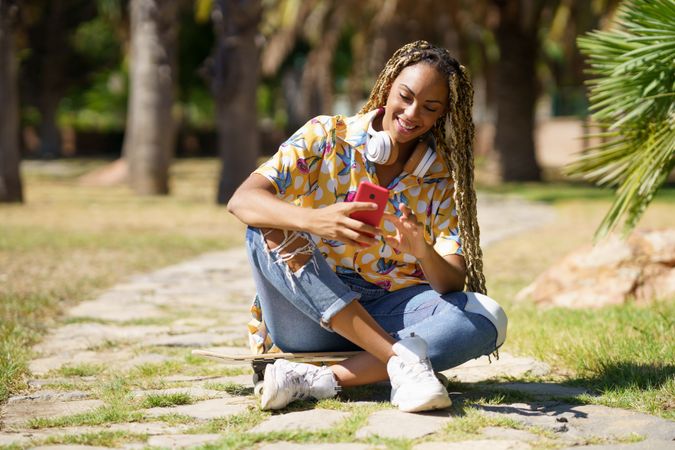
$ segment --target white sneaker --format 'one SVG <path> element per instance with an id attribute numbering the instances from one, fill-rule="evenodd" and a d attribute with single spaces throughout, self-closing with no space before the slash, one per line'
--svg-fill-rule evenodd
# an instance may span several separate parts
<path id="1" fill-rule="evenodd" d="M 394 344 L 393 350 L 396 355 L 390 358 L 387 365 L 387 369 L 392 387 L 391 396 L 391 403 L 406 412 L 414 412 L 445 408 L 451 406 L 451 401 L 445 388 L 436 377 L 427 354 L 427 344 L 420 336 L 411 336 Z"/>
<path id="2" fill-rule="evenodd" d="M 268 364 L 265 369 L 264 379 L 262 391 L 261 408 L 265 410 L 282 409 L 295 400 L 314 398 L 318 400 L 335 396 L 339 389 L 337 382 L 330 368 L 301 363 L 295 363 L 280 359 L 273 364 Z"/>

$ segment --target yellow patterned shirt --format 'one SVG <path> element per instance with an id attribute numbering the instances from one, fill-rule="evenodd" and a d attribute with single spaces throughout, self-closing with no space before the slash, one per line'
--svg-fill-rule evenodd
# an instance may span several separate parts
<path id="1" fill-rule="evenodd" d="M 367 160 L 364 153 L 369 125 L 379 111 L 375 110 L 368 113 L 352 116 L 319 116 L 312 119 L 280 146 L 279 151 L 255 171 L 272 182 L 279 198 L 302 207 L 321 208 L 340 202 L 353 200 L 360 181 L 368 181 L 379 185 L 374 163 Z M 433 164 L 424 176 L 419 178 L 402 171 L 389 185 L 389 199 L 384 212 L 400 216 L 399 204 L 403 203 L 413 211 L 418 221 L 424 224 L 425 238 L 441 256 L 461 253 L 457 216 L 453 198 L 454 184 L 440 156 L 436 154 Z M 314 241 L 330 266 L 337 272 L 343 270 L 356 271 L 366 280 L 390 291 L 426 282 L 423 273 L 414 256 L 396 250 L 381 240 L 380 244 L 366 248 L 357 247 L 313 236 Z M 387 233 L 396 232 L 393 224 L 385 219 L 381 225 Z M 259 308 L 254 307 L 252 311 L 261 321 Z M 258 329 L 253 322 L 248 329 L 255 333 Z"/>
<path id="2" fill-rule="evenodd" d="M 311 120 L 282 144 L 277 153 L 259 167 L 255 172 L 264 176 L 273 183 L 279 198 L 306 208 L 322 208 L 338 202 L 351 201 L 361 180 L 379 184 L 374 164 L 366 159 L 364 151 L 368 137 L 368 126 L 379 112 L 375 111 L 350 117 L 339 116 L 319 116 Z M 418 221 L 424 223 L 424 237 L 441 256 L 462 253 L 453 194 L 454 184 L 440 157 L 436 156 L 431 168 L 420 179 L 404 171 L 389 184 L 389 199 L 384 212 L 401 216 L 398 205 L 403 202 L 413 211 Z M 356 271 L 365 279 L 389 291 L 427 282 L 415 256 L 397 251 L 382 240 L 378 245 L 366 248 L 356 247 L 314 236 L 314 241 L 334 271 Z M 251 307 L 252 320 L 248 323 L 249 343 L 252 352 L 256 354 L 279 351 L 266 330 L 257 296 Z M 384 220 L 382 226 L 390 234 L 396 230 L 391 222 Z"/>
<path id="3" fill-rule="evenodd" d="M 364 152 L 368 126 L 378 111 L 346 118 L 342 116 L 320 116 L 311 120 L 280 146 L 277 153 L 255 171 L 271 181 L 281 199 L 307 208 L 322 208 L 338 202 L 352 201 L 361 180 L 379 184 L 374 164 L 366 159 Z M 384 212 L 401 216 L 398 207 L 400 203 L 406 204 L 425 227 L 425 238 L 441 256 L 461 253 L 461 249 L 453 198 L 454 183 L 439 156 L 422 179 L 403 172 L 388 185 L 389 199 Z M 380 244 L 364 249 L 325 239 L 315 237 L 315 243 L 335 272 L 344 269 L 357 271 L 363 278 L 390 291 L 426 282 L 415 257 L 406 253 L 400 253 L 381 240 Z M 384 219 L 382 226 L 389 233 L 396 232 L 393 224 Z"/>

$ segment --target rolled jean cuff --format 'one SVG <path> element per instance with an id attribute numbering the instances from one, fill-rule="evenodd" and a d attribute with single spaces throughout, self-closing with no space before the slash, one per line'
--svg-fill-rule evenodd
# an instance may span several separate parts
<path id="1" fill-rule="evenodd" d="M 344 295 L 338 298 L 327 310 L 322 313 L 319 324 L 325 329 L 329 331 L 334 332 L 330 324 L 333 317 L 354 301 L 360 299 L 360 294 L 353 292 L 349 292 Z"/>

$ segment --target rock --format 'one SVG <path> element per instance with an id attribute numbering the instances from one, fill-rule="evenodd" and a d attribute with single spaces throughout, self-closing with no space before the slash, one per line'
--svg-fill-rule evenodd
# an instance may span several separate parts
<path id="1" fill-rule="evenodd" d="M 196 447 L 208 443 L 216 441 L 222 437 L 221 435 L 217 434 L 174 434 L 170 435 L 162 435 L 150 437 L 147 442 L 147 446 L 154 447 L 169 448 L 173 448 Z"/>
<path id="2" fill-rule="evenodd" d="M 533 283 L 518 294 L 517 299 L 531 298 L 536 304 L 577 308 L 599 307 L 614 304 L 622 304 L 633 297 L 639 304 L 655 299 L 667 299 L 675 296 L 675 229 L 653 231 L 637 230 L 624 242 L 614 235 L 594 247 L 587 246 L 575 251 L 540 275 Z"/>
<path id="3" fill-rule="evenodd" d="M 335 424 L 349 417 L 349 413 L 340 411 L 321 409 L 313 409 L 311 410 L 287 413 L 273 416 L 266 420 L 249 431 L 252 433 L 264 433 L 268 432 L 297 430 L 304 431 L 317 431 L 330 428 Z"/>
<path id="4" fill-rule="evenodd" d="M 396 438 L 415 439 L 433 433 L 439 430 L 446 424 L 452 420 L 452 418 L 447 411 L 440 411 L 421 413 L 407 413 L 396 410 L 386 410 L 373 413 L 368 419 L 367 425 L 363 427 L 356 432 L 356 437 L 360 439 L 374 436 L 378 436 L 384 438 Z"/>
<path id="5" fill-rule="evenodd" d="M 547 375 L 550 371 L 549 365 L 530 357 L 516 357 L 501 351 L 499 360 L 492 358 L 492 362 L 486 357 L 471 360 L 457 367 L 441 372 L 450 380 L 454 380 L 467 383 L 472 383 L 484 381 L 496 378 L 520 378 L 526 375 L 537 377 Z"/>
<path id="6" fill-rule="evenodd" d="M 412 450 L 524 450 L 532 448 L 526 443 L 515 440 L 474 440 L 472 441 L 448 442 L 429 442 L 416 445 Z"/>

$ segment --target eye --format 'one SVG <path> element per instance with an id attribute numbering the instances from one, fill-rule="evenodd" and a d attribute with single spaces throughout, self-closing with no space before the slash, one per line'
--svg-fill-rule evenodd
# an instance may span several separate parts
<path id="1" fill-rule="evenodd" d="M 433 113 L 433 112 L 437 112 L 439 110 L 431 108 L 427 106 L 428 107 L 425 107 L 426 110 Z"/>
<path id="2" fill-rule="evenodd" d="M 402 93 L 399 94 L 401 98 L 402 99 L 407 102 L 410 102 L 412 99 L 411 98 L 407 96 Z"/>

